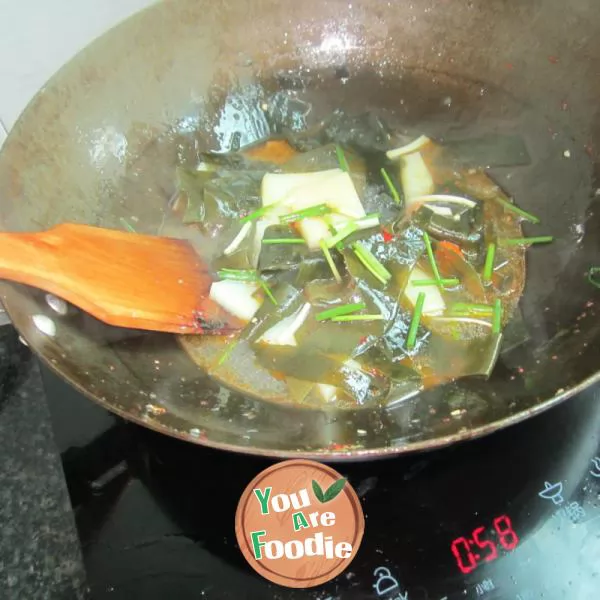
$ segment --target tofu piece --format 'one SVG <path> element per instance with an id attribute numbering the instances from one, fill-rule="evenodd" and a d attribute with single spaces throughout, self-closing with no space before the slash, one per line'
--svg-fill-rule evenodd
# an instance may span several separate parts
<path id="1" fill-rule="evenodd" d="M 338 388 L 334 386 L 328 384 L 324 384 L 320 383 L 315 386 L 318 393 L 326 404 L 332 404 L 336 399 Z"/>
<path id="2" fill-rule="evenodd" d="M 422 315 L 427 316 L 438 316 L 444 313 L 446 309 L 446 305 L 439 289 L 437 285 L 419 286 L 413 286 L 412 281 L 428 279 L 432 278 L 420 269 L 416 267 L 411 271 L 404 293 L 404 295 L 413 307 L 416 305 L 417 299 L 420 292 L 425 293 L 425 298 L 423 306 Z"/>
<path id="3" fill-rule="evenodd" d="M 298 330 L 303 324 L 310 312 L 311 307 L 311 303 L 306 303 L 294 313 L 283 319 L 264 333 L 257 342 L 269 345 L 280 346 L 297 346 L 295 335 Z"/>
<path id="4" fill-rule="evenodd" d="M 365 216 L 365 211 L 349 174 L 338 168 L 314 173 L 290 174 L 269 173 L 263 177 L 261 191 L 263 206 L 278 204 L 278 207 L 266 215 L 280 215 L 323 204 L 327 205 L 334 211 L 352 218 L 360 218 Z"/>
<path id="5" fill-rule="evenodd" d="M 259 285 L 252 282 L 242 281 L 225 280 L 213 282 L 211 286 L 209 297 L 226 311 L 242 320 L 247 322 L 251 320 L 261 306 L 261 302 L 254 297 Z"/>
<path id="6" fill-rule="evenodd" d="M 316 217 L 314 218 L 308 218 L 298 222 L 297 227 L 299 232 L 305 240 L 307 245 L 311 250 L 315 250 L 319 249 L 321 240 L 328 238 L 331 235 L 328 226 L 324 219 Z"/>
<path id="7" fill-rule="evenodd" d="M 323 204 L 327 205 L 340 220 L 347 220 L 365 217 L 366 214 L 349 174 L 338 168 L 314 173 L 290 174 L 265 174 L 262 183 L 262 198 L 263 206 L 278 205 L 264 216 L 266 222 L 277 222 L 280 216 Z M 320 241 L 328 237 L 330 232 L 325 220 L 318 217 L 304 219 L 298 222 L 298 228 L 310 249 L 318 249 Z"/>
<path id="8" fill-rule="evenodd" d="M 435 184 L 427 166 L 420 153 L 420 152 L 406 155 L 401 157 L 401 177 L 402 189 L 409 208 L 412 201 L 422 196 L 431 195 L 435 189 Z"/>

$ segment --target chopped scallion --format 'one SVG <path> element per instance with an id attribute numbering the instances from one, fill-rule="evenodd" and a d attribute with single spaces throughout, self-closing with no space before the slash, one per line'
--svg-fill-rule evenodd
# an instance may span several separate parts
<path id="1" fill-rule="evenodd" d="M 307 218 L 316 217 L 332 212 L 330 208 L 325 204 L 321 204 L 319 205 L 313 206 L 296 212 L 281 216 L 280 221 L 284 223 L 288 223 L 298 221 Z"/>
<path id="2" fill-rule="evenodd" d="M 419 292 L 412 317 L 406 341 L 406 348 L 411 351 L 415 346 L 421 315 L 425 300 L 425 292 Z"/>
<path id="3" fill-rule="evenodd" d="M 483 282 L 490 282 L 492 277 L 493 271 L 496 247 L 495 243 L 490 243 L 488 246 L 487 251 L 483 273 Z"/>
<path id="4" fill-rule="evenodd" d="M 437 280 L 435 279 L 412 280 L 411 285 L 418 287 L 434 285 L 451 286 L 455 286 L 460 284 L 460 280 L 456 278 L 441 278 Z"/>
<path id="5" fill-rule="evenodd" d="M 450 314 L 458 316 L 469 315 L 492 316 L 495 308 L 491 305 L 467 303 L 454 303 L 450 309 Z"/>
<path id="6" fill-rule="evenodd" d="M 374 219 L 379 219 L 380 217 L 380 213 L 378 212 L 376 213 L 370 213 L 359 219 L 355 220 L 356 223 L 363 221 Z"/>
<path id="7" fill-rule="evenodd" d="M 357 257 L 360 261 L 381 283 L 386 284 L 392 276 L 391 274 L 366 247 L 357 242 L 351 246 L 352 247 Z"/>
<path id="8" fill-rule="evenodd" d="M 591 267 L 588 272 L 588 282 L 595 286 L 595 287 L 600 288 L 600 267 Z"/>
<path id="9" fill-rule="evenodd" d="M 383 320 L 383 315 L 379 314 L 368 314 L 364 315 L 352 315 L 340 316 L 330 319 L 335 322 L 341 322 L 364 321 L 372 321 Z"/>
<path id="10" fill-rule="evenodd" d="M 432 271 L 436 280 L 439 281 L 441 280 L 440 274 L 435 259 L 431 242 L 430 238 L 427 232 L 423 230 L 423 237 L 426 248 L 427 253 Z"/>
<path id="11" fill-rule="evenodd" d="M 230 356 L 234 350 L 237 345 L 239 340 L 235 339 L 234 340 L 230 342 L 220 357 L 217 363 L 217 366 L 221 366 Z"/>
<path id="12" fill-rule="evenodd" d="M 264 206 L 249 214 L 242 218 L 240 221 L 243 224 L 258 219 L 263 216 L 269 212 L 274 208 L 275 208 L 276 204 L 271 204 Z"/>
<path id="13" fill-rule="evenodd" d="M 346 172 L 349 172 L 349 166 L 344 153 L 342 149 L 339 145 L 336 145 L 336 153 L 339 165 L 342 170 Z"/>
<path id="14" fill-rule="evenodd" d="M 540 222 L 539 218 L 521 209 L 512 203 L 496 195 L 495 200 L 505 208 L 519 215 L 532 223 L 537 224 Z"/>
<path id="15" fill-rule="evenodd" d="M 380 225 L 379 218 L 380 217 L 379 213 L 373 213 L 361 218 L 353 221 L 357 228 L 363 229 L 367 229 L 373 227 L 377 227 Z"/>
<path id="16" fill-rule="evenodd" d="M 257 281 L 258 275 L 256 271 L 252 270 L 247 270 L 227 269 L 225 268 L 218 271 L 217 273 L 220 278 L 224 279 L 242 281 Z"/>
<path id="17" fill-rule="evenodd" d="M 502 305 L 501 301 L 498 297 L 494 303 L 494 307 L 492 327 L 492 332 L 496 334 L 500 333 L 502 321 Z"/>
<path id="18" fill-rule="evenodd" d="M 135 229 L 125 218 L 121 217 L 120 220 L 121 224 L 125 227 L 125 229 L 129 231 L 129 232 L 136 233 L 136 231 Z"/>
<path id="19" fill-rule="evenodd" d="M 386 170 L 382 167 L 380 171 L 383 178 L 389 190 L 392 197 L 397 204 L 400 204 L 401 200 L 398 192 Z"/>
<path id="20" fill-rule="evenodd" d="M 305 244 L 305 240 L 301 238 L 272 238 L 270 239 L 262 239 L 262 243 L 266 245 L 285 244 L 290 245 L 292 244 L 303 245 Z"/>
<path id="21" fill-rule="evenodd" d="M 278 303 L 276 299 L 272 293 L 268 285 L 263 279 L 259 279 L 259 283 L 262 288 L 271 301 L 274 305 L 278 305 Z"/>
<path id="22" fill-rule="evenodd" d="M 499 243 L 504 246 L 518 246 L 535 244 L 542 243 L 549 243 L 553 241 L 553 236 L 539 236 L 537 237 L 519 238 L 499 240 Z"/>
<path id="23" fill-rule="evenodd" d="M 362 310 L 367 306 L 363 303 L 357 303 L 355 304 L 348 304 L 332 308 L 321 312 L 316 315 L 316 320 L 321 321 L 345 315 Z"/>
<path id="24" fill-rule="evenodd" d="M 330 268 L 337 282 L 341 283 L 342 279 L 333 259 L 331 253 L 324 240 L 321 239 L 320 246 L 324 254 Z"/>
<path id="25" fill-rule="evenodd" d="M 353 222 L 349 222 L 341 229 L 331 237 L 325 240 L 325 242 L 328 248 L 331 248 L 335 246 L 358 229 L 358 226 Z"/>

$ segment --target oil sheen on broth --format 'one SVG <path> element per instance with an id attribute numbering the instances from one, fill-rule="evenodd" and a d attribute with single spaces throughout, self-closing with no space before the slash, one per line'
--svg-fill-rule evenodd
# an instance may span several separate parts
<path id="1" fill-rule="evenodd" d="M 169 221 L 184 224 L 202 239 L 202 254 L 210 260 L 216 274 L 210 298 L 247 323 L 244 329 L 229 337 L 185 336 L 181 341 L 194 360 L 218 382 L 266 400 L 348 408 L 386 405 L 415 395 L 421 390 L 464 377 L 489 377 L 502 347 L 502 331 L 513 314 L 524 288 L 526 244 L 522 237 L 521 220 L 531 218 L 480 168 L 471 166 L 467 156 L 479 141 L 447 146 L 424 135 L 402 138 L 375 115 L 361 115 L 360 136 L 339 137 L 344 128 L 356 128 L 356 118 L 337 111 L 313 129 L 276 136 L 233 152 L 204 154 L 196 169 L 177 167 L 176 176 L 178 192 Z"/>

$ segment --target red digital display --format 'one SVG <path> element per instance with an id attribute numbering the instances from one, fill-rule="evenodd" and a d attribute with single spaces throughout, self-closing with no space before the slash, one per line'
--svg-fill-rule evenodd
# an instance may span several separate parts
<path id="1" fill-rule="evenodd" d="M 478 527 L 472 532 L 470 537 L 459 537 L 452 542 L 451 549 L 460 570 L 465 574 L 472 572 L 483 562 L 491 562 L 499 556 L 498 545 L 507 551 L 512 551 L 519 544 L 519 539 L 508 516 L 504 515 L 493 520 L 493 530 L 489 532 L 497 541 L 486 538 L 486 527 Z"/>

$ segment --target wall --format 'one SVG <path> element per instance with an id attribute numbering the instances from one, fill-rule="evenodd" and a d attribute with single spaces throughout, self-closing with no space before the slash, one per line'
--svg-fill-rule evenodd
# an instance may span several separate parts
<path id="1" fill-rule="evenodd" d="M 31 98 L 57 70 L 75 54 L 95 38 L 127 17 L 151 4 L 155 0 L 0 0 L 0 145 Z"/>

